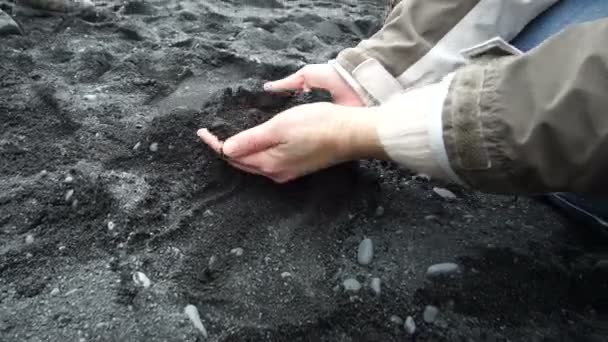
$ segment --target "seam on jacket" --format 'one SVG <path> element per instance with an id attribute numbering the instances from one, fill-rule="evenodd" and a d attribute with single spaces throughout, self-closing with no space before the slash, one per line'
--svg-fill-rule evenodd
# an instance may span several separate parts
<path id="1" fill-rule="evenodd" d="M 414 84 L 426 84 L 438 81 L 443 76 L 464 64 L 466 60 L 459 52 L 497 36 L 509 41 L 525 27 L 527 23 L 558 0 L 482 0 L 457 24 L 424 56 L 415 63 L 397 78 L 402 85 L 407 88 Z"/>
<path id="2" fill-rule="evenodd" d="M 455 74 L 451 73 L 442 80 L 438 89 L 441 92 L 437 100 L 429 104 L 431 106 L 428 118 L 429 119 L 428 126 L 429 145 L 438 164 L 441 168 L 446 176 L 452 181 L 460 185 L 465 185 L 462 179 L 456 174 L 451 166 L 445 146 L 443 135 L 443 110 L 444 102 L 448 94 L 449 88 Z"/>

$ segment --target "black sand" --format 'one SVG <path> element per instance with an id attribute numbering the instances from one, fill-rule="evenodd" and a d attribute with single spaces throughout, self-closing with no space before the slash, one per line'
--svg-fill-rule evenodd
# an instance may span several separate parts
<path id="1" fill-rule="evenodd" d="M 0 341 L 171 341 L 204 340 L 182 313 L 186 304 L 197 305 L 211 341 L 605 341 L 608 292 L 606 269 L 595 265 L 608 257 L 606 245 L 564 220 L 545 205 L 531 199 L 478 194 L 452 187 L 459 199 L 448 202 L 432 192 L 435 185 L 388 164 L 368 162 L 346 165 L 282 186 L 232 170 L 198 141 L 194 131 L 205 126 L 227 135 L 250 126 L 301 100 L 261 94 L 260 82 L 287 75 L 305 63 L 324 62 L 378 29 L 385 1 L 270 1 L 157 1 L 99 5 L 100 15 L 81 18 L 19 18 L 27 35 L 0 38 Z M 463 271 L 457 278 L 434 283 L 425 279 L 426 267 L 439 262 L 457 262 Z M 373 240 L 376 254 L 370 266 L 357 265 L 357 245 L 365 236 Z M 418 328 L 414 338 L 389 320 L 392 315 L 413 316 Z M 339 285 L 352 276 L 365 285 L 357 295 L 346 294 Z M 421 318 L 425 305 L 436 305 L 441 311 L 436 322 L 427 325 Z M 138 270 L 148 275 L 153 285 L 147 289 L 135 285 L 131 275 Z M 368 288 L 371 277 L 382 278 L 382 295 L 374 296 Z M 233 248 L 244 248 L 242 257 L 230 253 Z"/>

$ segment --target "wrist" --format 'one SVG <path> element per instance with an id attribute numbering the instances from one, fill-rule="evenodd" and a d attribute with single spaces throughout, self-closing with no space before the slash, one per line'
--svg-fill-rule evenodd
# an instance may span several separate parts
<path id="1" fill-rule="evenodd" d="M 389 158 L 379 138 L 377 129 L 379 118 L 378 107 L 372 107 L 368 108 L 348 108 L 341 118 L 343 121 L 340 137 L 339 150 L 343 160 L 354 160 L 371 158 L 376 159 L 388 160 Z"/>

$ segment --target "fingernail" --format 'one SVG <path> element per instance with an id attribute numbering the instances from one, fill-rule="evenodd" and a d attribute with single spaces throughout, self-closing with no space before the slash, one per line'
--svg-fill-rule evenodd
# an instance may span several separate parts
<path id="1" fill-rule="evenodd" d="M 201 137 L 207 132 L 207 129 L 205 128 L 201 128 L 203 129 L 199 129 L 197 132 L 197 134 L 200 138 Z"/>
<path id="2" fill-rule="evenodd" d="M 271 91 L 272 89 L 272 84 L 269 82 L 268 82 L 264 84 L 263 87 L 265 91 Z"/>

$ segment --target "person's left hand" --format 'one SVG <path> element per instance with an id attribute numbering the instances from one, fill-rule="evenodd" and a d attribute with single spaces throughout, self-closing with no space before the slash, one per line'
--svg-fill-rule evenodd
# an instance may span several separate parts
<path id="1" fill-rule="evenodd" d="M 263 124 L 240 133 L 228 139 L 223 143 L 206 129 L 199 129 L 198 134 L 201 139 L 233 166 L 247 172 L 265 176 L 279 183 L 284 183 L 299 177 L 346 161 L 364 158 L 387 158 L 377 135 L 374 113 L 368 113 L 374 108 L 357 108 L 341 106 L 329 103 L 316 103 L 294 107 L 279 114 Z"/>

